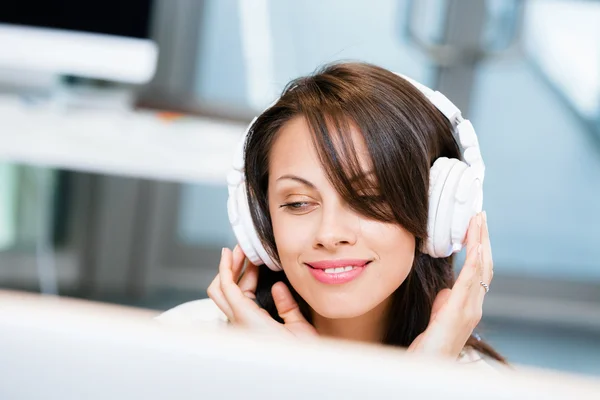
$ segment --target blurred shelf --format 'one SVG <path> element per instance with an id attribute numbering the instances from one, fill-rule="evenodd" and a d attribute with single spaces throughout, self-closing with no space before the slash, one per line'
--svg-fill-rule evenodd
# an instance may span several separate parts
<path id="1" fill-rule="evenodd" d="M 0 159 L 11 162 L 86 172 L 181 182 L 223 184 L 231 164 L 235 146 L 246 126 L 240 123 L 208 118 L 170 115 L 147 111 L 124 111 L 79 109 L 73 108 L 61 109 L 47 105 L 28 104 L 17 97 L 0 97 Z"/>

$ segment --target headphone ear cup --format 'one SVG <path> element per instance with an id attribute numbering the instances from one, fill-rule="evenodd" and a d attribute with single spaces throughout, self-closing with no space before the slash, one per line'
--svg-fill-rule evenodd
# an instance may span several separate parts
<path id="1" fill-rule="evenodd" d="M 468 168 L 467 164 L 457 159 L 452 159 L 452 164 L 442 190 L 438 207 L 438 213 L 436 217 L 434 232 L 434 247 L 436 256 L 441 258 L 450 256 L 454 252 L 462 249 L 462 238 L 457 244 L 453 243 L 452 230 L 454 222 L 457 218 L 456 209 L 456 195 L 459 183 L 464 173 Z"/>
<path id="2" fill-rule="evenodd" d="M 230 191 L 228 202 L 228 210 L 230 223 L 238 243 L 246 256 L 253 264 L 258 265 L 263 263 L 258 254 L 255 250 L 250 237 L 249 237 L 253 232 L 246 232 L 244 220 L 246 219 L 246 213 L 244 209 L 244 204 L 245 199 L 241 198 L 240 193 L 245 190 L 245 185 L 243 182 Z"/>
<path id="3" fill-rule="evenodd" d="M 481 175 L 471 167 L 470 167 L 462 174 L 455 197 L 455 209 L 452 224 L 452 240 L 455 251 L 463 245 L 468 229 L 471 218 L 482 211 L 483 197 L 483 191 L 481 179 Z"/>
<path id="4" fill-rule="evenodd" d="M 450 160 L 446 157 L 439 157 L 434 163 L 430 170 L 429 187 L 428 221 L 427 226 L 428 236 L 423 247 L 423 252 L 435 258 L 434 237 L 435 229 L 440 197 L 446 178 L 450 170 Z"/>
<path id="5" fill-rule="evenodd" d="M 268 254 L 261 242 L 253 223 L 248 201 L 246 194 L 246 186 L 244 180 L 233 189 L 230 190 L 228 202 L 228 211 L 231 225 L 239 245 L 240 245 L 246 256 L 253 264 L 258 265 L 264 264 L 274 271 L 280 271 L 281 269 Z"/>
<path id="6" fill-rule="evenodd" d="M 457 249 L 453 240 L 453 222 L 456 218 L 455 197 L 461 178 L 468 167 L 465 163 L 457 159 L 444 159 L 437 160 L 434 164 L 435 170 L 432 166 L 432 181 L 430 186 L 432 189 L 430 197 L 430 218 L 427 225 L 434 228 L 428 232 L 427 253 L 431 256 L 437 258 L 447 257 L 453 253 Z M 460 242 L 458 250 L 462 247 L 462 242 Z M 435 166 L 440 161 L 438 168 Z"/>

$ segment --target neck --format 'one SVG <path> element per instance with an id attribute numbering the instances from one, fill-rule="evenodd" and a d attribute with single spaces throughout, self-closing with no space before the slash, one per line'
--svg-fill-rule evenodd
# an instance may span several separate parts
<path id="1" fill-rule="evenodd" d="M 313 324 L 319 335 L 340 339 L 355 341 L 375 343 L 381 343 L 384 338 L 386 326 L 386 313 L 392 300 L 390 297 L 376 307 L 365 314 L 355 317 L 350 318 L 332 319 L 321 316 L 313 311 Z"/>

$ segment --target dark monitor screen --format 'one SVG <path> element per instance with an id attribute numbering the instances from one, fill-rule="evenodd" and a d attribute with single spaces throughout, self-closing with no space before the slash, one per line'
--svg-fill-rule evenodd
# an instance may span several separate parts
<path id="1" fill-rule="evenodd" d="M 0 23 L 5 23 L 17 25 L 24 25 L 105 34 L 138 38 L 148 38 L 152 4 L 153 0 L 106 0 L 96 1 L 74 0 L 22 0 L 10 1 L 4 0 L 0 12 Z"/>

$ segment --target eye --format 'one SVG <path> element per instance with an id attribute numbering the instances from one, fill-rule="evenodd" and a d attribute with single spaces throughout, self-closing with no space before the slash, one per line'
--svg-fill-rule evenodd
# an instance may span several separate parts
<path id="1" fill-rule="evenodd" d="M 293 201 L 295 202 L 286 203 L 279 206 L 279 207 L 287 210 L 295 214 L 303 214 L 308 212 L 315 208 L 315 203 L 306 201 Z"/>
<path id="2" fill-rule="evenodd" d="M 307 202 L 290 202 L 292 203 L 287 203 L 280 205 L 280 208 L 283 208 L 293 210 L 301 210 L 305 207 L 309 205 L 309 203 Z"/>

